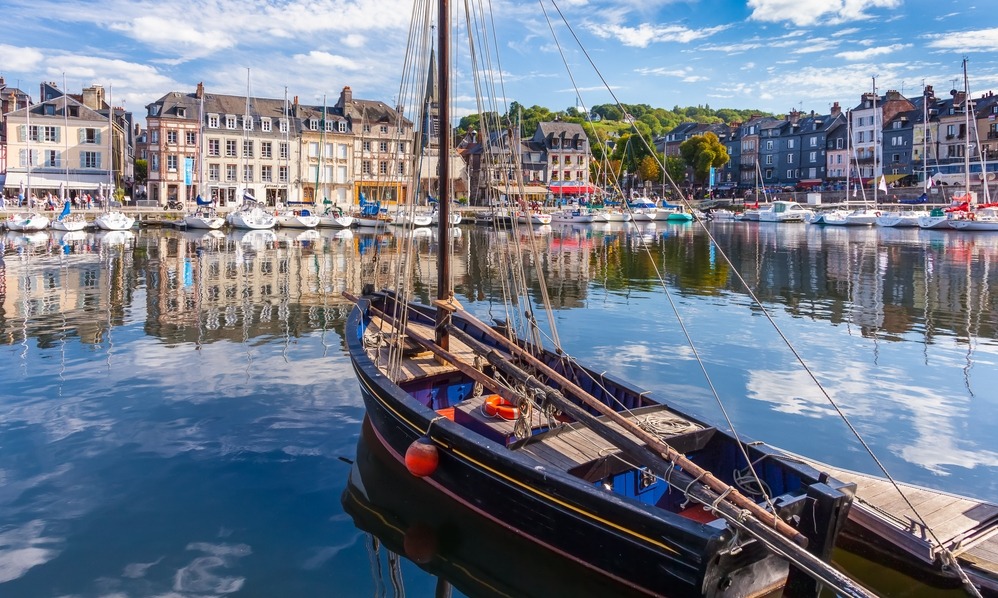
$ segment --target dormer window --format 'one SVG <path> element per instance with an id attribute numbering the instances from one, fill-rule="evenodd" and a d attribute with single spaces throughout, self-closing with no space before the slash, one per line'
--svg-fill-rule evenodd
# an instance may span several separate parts
<path id="1" fill-rule="evenodd" d="M 186 118 L 187 116 L 187 111 L 186 107 L 177 107 L 176 111 L 178 118 Z"/>
<path id="2" fill-rule="evenodd" d="M 149 107 L 149 114 L 150 116 L 155 117 L 159 115 L 160 110 L 160 106 L 158 104 L 154 104 Z"/>
<path id="3" fill-rule="evenodd" d="M 261 121 L 261 131 L 266 132 L 272 132 L 272 119 L 268 118 L 262 118 Z"/>
<path id="4" fill-rule="evenodd" d="M 237 125 L 236 115 L 226 115 L 226 128 L 231 130 L 235 130 L 237 128 L 236 123 Z"/>
<path id="5" fill-rule="evenodd" d="M 248 131 L 252 131 L 253 129 L 254 123 L 253 119 L 251 115 L 244 115 L 242 118 L 243 130 Z"/>
<path id="6" fill-rule="evenodd" d="M 318 131 L 319 129 L 319 123 L 318 119 L 312 118 L 310 119 L 309 120 L 309 130 L 314 131 Z"/>

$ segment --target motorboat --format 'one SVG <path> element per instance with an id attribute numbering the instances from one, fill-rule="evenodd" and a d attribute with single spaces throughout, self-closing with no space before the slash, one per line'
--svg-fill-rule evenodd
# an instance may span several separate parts
<path id="1" fill-rule="evenodd" d="M 780 200 L 775 200 L 768 205 L 766 209 L 760 209 L 758 214 L 760 222 L 776 222 L 780 223 L 793 222 L 804 222 L 811 219 L 813 212 L 794 201 Z"/>

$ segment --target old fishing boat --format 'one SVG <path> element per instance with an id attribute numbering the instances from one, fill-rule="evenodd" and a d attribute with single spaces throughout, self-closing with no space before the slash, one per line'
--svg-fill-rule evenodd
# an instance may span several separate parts
<path id="1" fill-rule="evenodd" d="M 449 24 L 453 19 L 448 0 L 438 0 L 436 15 L 425 3 L 413 9 L 425 25 L 410 31 L 438 30 L 435 48 L 429 35 L 416 36 L 409 55 L 426 56 L 408 68 L 436 73 L 406 106 L 433 106 L 434 120 L 421 113 L 412 122 L 434 122 L 436 168 L 406 170 L 436 172 L 440 215 L 435 243 L 436 283 L 432 301 L 416 299 L 425 287 L 412 281 L 422 270 L 411 263 L 376 270 L 393 274 L 393 283 L 381 287 L 368 280 L 359 296 L 346 295 L 356 303 L 346 323 L 346 340 L 375 441 L 425 484 L 527 540 L 642 594 L 677 596 L 755 596 L 783 588 L 787 594 L 814 595 L 822 585 L 848 596 L 868 596 L 864 589 L 829 565 L 832 548 L 851 503 L 854 487 L 683 410 L 684 396 L 656 396 L 598 368 L 578 364 L 559 346 L 553 320 L 543 332 L 533 313 L 521 266 L 514 263 L 537 234 L 529 224 L 502 237 L 510 244 L 494 249 L 510 287 L 506 317 L 487 324 L 458 304 L 453 295 L 449 209 L 453 204 L 450 127 Z M 516 152 L 489 157 L 504 172 L 517 173 Z M 415 225 L 400 229 L 403 245 Z M 543 333 L 553 338 L 554 348 L 543 347 Z M 547 298 L 543 280 L 539 281 L 540 296 Z M 400 113 L 397 131 L 406 130 Z M 422 187 L 413 180 L 410 193 Z"/>

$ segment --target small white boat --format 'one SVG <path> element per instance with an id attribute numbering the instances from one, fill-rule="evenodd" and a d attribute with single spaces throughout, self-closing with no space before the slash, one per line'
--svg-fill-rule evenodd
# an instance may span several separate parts
<path id="1" fill-rule="evenodd" d="M 349 228 L 355 224 L 355 218 L 348 214 L 338 207 L 327 207 L 325 211 L 319 218 L 319 227 L 342 228 Z"/>
<path id="2" fill-rule="evenodd" d="M 64 232 L 70 232 L 81 231 L 90 225 L 82 215 L 75 214 L 71 214 L 70 203 L 68 200 L 64 204 L 63 209 L 59 216 L 50 223 L 53 230 Z"/>
<path id="3" fill-rule="evenodd" d="M 287 210 L 278 213 L 276 217 L 277 225 L 283 228 L 307 229 L 317 227 L 320 222 L 320 217 L 311 213 L 306 209 L 300 210 Z"/>
<path id="4" fill-rule="evenodd" d="M 110 211 L 102 214 L 95 219 L 94 223 L 99 229 L 107 231 L 126 231 L 131 229 L 134 224 L 135 219 L 119 211 Z"/>
<path id="5" fill-rule="evenodd" d="M 451 224 L 456 226 L 462 222 L 462 217 L 460 213 L 456 211 L 450 211 L 450 218 Z M 431 214 L 431 224 L 439 224 L 439 210 L 434 210 Z"/>
<path id="6" fill-rule="evenodd" d="M 552 222 L 563 223 L 586 224 L 594 222 L 595 216 L 591 209 L 585 208 L 579 208 L 577 209 L 564 209 L 553 212 L 550 214 Z"/>
<path id="7" fill-rule="evenodd" d="M 195 201 L 196 209 L 192 212 L 186 215 L 182 220 L 178 221 L 178 225 L 188 228 L 198 229 L 219 230 L 225 223 L 225 219 L 219 216 L 212 201 L 203 199 L 199 194 Z"/>
<path id="8" fill-rule="evenodd" d="M 707 212 L 708 219 L 714 221 L 735 221 L 737 214 L 731 210 L 723 209 L 714 209 Z"/>
<path id="9" fill-rule="evenodd" d="M 649 222 L 657 219 L 658 210 L 654 201 L 644 197 L 635 197 L 627 202 L 627 210 L 631 216 L 631 220 L 637 222 Z"/>
<path id="10" fill-rule="evenodd" d="M 406 226 L 423 227 L 432 225 L 432 216 L 428 213 L 401 211 L 394 214 L 391 219 L 390 224 L 397 226 Z"/>
<path id="11" fill-rule="evenodd" d="M 809 221 L 813 215 L 812 211 L 805 208 L 796 202 L 784 200 L 774 200 L 765 210 L 759 209 L 759 222 L 775 222 L 780 223 Z"/>
<path id="12" fill-rule="evenodd" d="M 185 216 L 182 221 L 187 228 L 217 230 L 221 228 L 225 223 L 225 219 L 219 216 L 213 211 L 207 211 L 199 210 Z"/>
<path id="13" fill-rule="evenodd" d="M 519 212 L 517 216 L 517 221 L 522 224 L 541 225 L 549 225 L 552 221 L 551 215 L 537 211 L 532 211 L 527 213 Z"/>
<path id="14" fill-rule="evenodd" d="M 615 209 L 607 209 L 605 210 L 601 210 L 596 213 L 596 222 L 627 222 L 631 221 L 631 214 Z"/>
<path id="15" fill-rule="evenodd" d="M 9 230 L 16 231 L 27 232 L 44 230 L 49 227 L 50 222 L 49 218 L 37 212 L 22 212 L 13 214 L 6 220 L 6 225 Z"/>
<path id="16" fill-rule="evenodd" d="M 998 231 L 998 206 L 992 205 L 984 207 L 980 207 L 968 213 L 962 218 L 951 219 L 947 222 L 950 227 L 956 230 L 967 231 Z"/>
<path id="17" fill-rule="evenodd" d="M 277 223 L 275 216 L 259 207 L 255 202 L 244 202 L 241 208 L 229 214 L 226 221 L 235 228 L 253 230 L 260 230 L 271 229 L 275 227 Z"/>
<path id="18" fill-rule="evenodd" d="M 920 226 L 920 218 L 929 216 L 929 212 L 925 210 L 895 210 L 881 213 L 876 217 L 876 224 L 881 227 L 902 228 L 916 228 Z"/>

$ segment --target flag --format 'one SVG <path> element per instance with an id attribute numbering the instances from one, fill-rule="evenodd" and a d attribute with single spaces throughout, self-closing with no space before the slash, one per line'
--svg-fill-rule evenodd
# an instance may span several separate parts
<path id="1" fill-rule="evenodd" d="M 931 176 L 926 179 L 926 189 L 931 189 L 934 185 L 934 180 Z"/>
<path id="2" fill-rule="evenodd" d="M 885 193 L 887 192 L 888 188 L 887 189 L 886 177 L 882 174 L 878 188 L 878 189 Z"/>
<path id="3" fill-rule="evenodd" d="M 63 209 L 58 219 L 60 222 L 64 218 L 70 214 L 70 201 L 67 199 L 64 204 Z"/>

